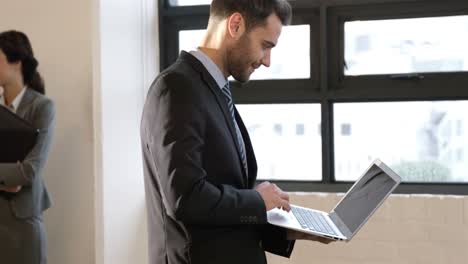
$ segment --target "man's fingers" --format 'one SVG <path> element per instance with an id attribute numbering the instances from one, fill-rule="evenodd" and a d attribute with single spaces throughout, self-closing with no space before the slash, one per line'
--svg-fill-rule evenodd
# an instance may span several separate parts
<path id="1" fill-rule="evenodd" d="M 279 198 L 279 202 L 282 209 L 289 212 L 290 211 L 289 196 L 289 195 L 281 190 L 276 184 L 272 184 L 275 190 L 275 191 Z"/>
<path id="2" fill-rule="evenodd" d="M 335 240 L 327 239 L 322 239 L 318 242 L 325 244 L 329 244 Z"/>
<path id="3" fill-rule="evenodd" d="M 265 181 L 261 183 L 260 182 L 259 186 L 270 185 L 270 182 L 269 181 Z"/>
<path id="4" fill-rule="evenodd" d="M 285 192 L 280 189 L 276 184 L 271 184 L 274 186 L 275 190 L 276 193 L 284 200 L 290 201 L 289 200 L 289 195 Z"/>
<path id="5" fill-rule="evenodd" d="M 282 191 L 276 184 L 272 184 L 272 185 L 274 189 L 277 193 L 281 193 Z"/>
<path id="6" fill-rule="evenodd" d="M 261 183 L 254 188 L 260 193 L 265 202 L 267 209 L 268 210 L 269 210 L 276 207 L 277 208 L 281 208 L 286 211 L 290 212 L 289 195 L 285 192 L 284 192 L 275 184 L 266 181 Z"/>
<path id="7" fill-rule="evenodd" d="M 280 205 L 282 208 L 284 210 L 289 212 L 291 210 L 290 205 L 288 200 L 284 200 L 280 198 Z"/>
<path id="8" fill-rule="evenodd" d="M 334 241 L 334 240 L 329 238 L 316 236 L 315 239 L 315 241 L 325 244 L 328 244 Z"/>
<path id="9" fill-rule="evenodd" d="M 280 198 L 289 202 L 289 195 L 286 193 L 281 191 L 279 194 Z"/>
<path id="10" fill-rule="evenodd" d="M 269 185 L 271 184 L 267 181 L 263 182 L 257 185 L 255 188 L 255 189 L 259 190 L 257 189 L 262 189 L 265 185 Z"/>

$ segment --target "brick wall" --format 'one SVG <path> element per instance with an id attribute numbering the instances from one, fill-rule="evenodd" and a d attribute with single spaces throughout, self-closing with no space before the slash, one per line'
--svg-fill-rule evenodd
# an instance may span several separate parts
<path id="1" fill-rule="evenodd" d="M 324 245 L 309 241 L 298 241 L 296 245 L 291 259 L 268 255 L 269 264 L 311 264 L 315 263 L 324 264 L 410 264 L 468 264 L 468 197 L 458 196 L 402 195 L 391 195 L 369 221 L 350 242 L 335 242 L 328 245 Z M 343 194 L 305 194 L 297 193 L 291 195 L 292 203 L 327 211 L 331 210 Z"/>

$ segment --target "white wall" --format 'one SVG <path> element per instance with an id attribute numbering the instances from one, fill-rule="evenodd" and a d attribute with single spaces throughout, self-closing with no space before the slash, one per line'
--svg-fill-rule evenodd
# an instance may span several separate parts
<path id="1" fill-rule="evenodd" d="M 39 68 L 45 80 L 48 95 L 55 101 L 57 108 L 57 124 L 54 142 L 49 161 L 45 170 L 45 180 L 53 199 L 53 207 L 44 214 L 49 245 L 48 248 L 50 264 L 73 264 L 94 263 L 95 242 L 94 237 L 94 179 L 93 168 L 94 164 L 93 139 L 92 54 L 92 37 L 90 33 L 92 27 L 91 0 L 43 0 L 39 1 L 29 0 L 2 0 L 0 6 L 0 31 L 15 29 L 26 32 L 31 40 L 40 64 Z"/>
<path id="2" fill-rule="evenodd" d="M 98 10 L 100 22 L 99 32 L 96 34 L 99 39 L 95 56 L 99 61 L 95 62 L 100 73 L 95 80 L 100 89 L 96 90 L 95 96 L 96 152 L 101 163 L 96 166 L 96 182 L 97 192 L 96 201 L 98 230 L 96 236 L 98 242 L 97 255 L 97 263 L 121 264 L 136 263 L 147 263 L 147 241 L 146 214 L 140 141 L 140 119 L 146 90 L 156 74 L 157 56 L 156 38 L 152 37 L 157 31 L 156 1 L 137 0 L 101 0 Z"/>

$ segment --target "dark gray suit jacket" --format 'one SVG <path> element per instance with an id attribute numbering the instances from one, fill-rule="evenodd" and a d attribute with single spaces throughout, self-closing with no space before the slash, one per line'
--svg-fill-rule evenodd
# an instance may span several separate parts
<path id="1" fill-rule="evenodd" d="M 157 264 L 262 264 L 266 263 L 265 250 L 284 256 L 291 255 L 294 242 L 286 240 L 286 231 L 267 224 L 265 204 L 257 191 L 253 190 L 257 172 L 257 166 L 251 143 L 246 129 L 236 110 L 236 119 L 245 143 L 248 162 L 248 176 L 243 168 L 235 136 L 235 128 L 222 92 L 211 75 L 197 59 L 184 51 L 175 64 L 160 74 L 153 84 L 148 94 L 142 117 L 141 130 L 148 215 L 150 264 Z"/>
<path id="2" fill-rule="evenodd" d="M 40 216 L 43 211 L 50 207 L 51 203 L 48 192 L 44 184 L 42 173 L 45 164 L 49 153 L 54 128 L 55 112 L 55 108 L 53 102 L 46 97 L 30 89 L 27 89 L 17 109 L 16 114 L 32 124 L 36 128 L 40 130 L 37 142 L 23 162 L 19 163 L 0 163 L 0 186 L 22 186 L 21 191 L 14 195 L 10 201 L 10 206 L 13 214 L 18 218 L 29 218 L 35 216 Z"/>

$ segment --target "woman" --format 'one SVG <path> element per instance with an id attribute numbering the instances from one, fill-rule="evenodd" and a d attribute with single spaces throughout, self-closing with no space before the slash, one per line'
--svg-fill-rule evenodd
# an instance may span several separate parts
<path id="1" fill-rule="evenodd" d="M 43 211 L 50 207 L 51 203 L 42 176 L 42 172 L 48 156 L 54 127 L 55 111 L 53 102 L 45 96 L 45 90 L 43 81 L 37 70 L 38 63 L 34 56 L 28 37 L 23 33 L 15 31 L 0 32 L 0 87 L 4 87 L 0 100 L 1 107 L 6 107 L 30 123 L 40 131 L 35 145 L 23 161 L 15 163 L 0 163 L 0 263 L 29 264 L 46 264 L 46 237 L 42 217 Z"/>

